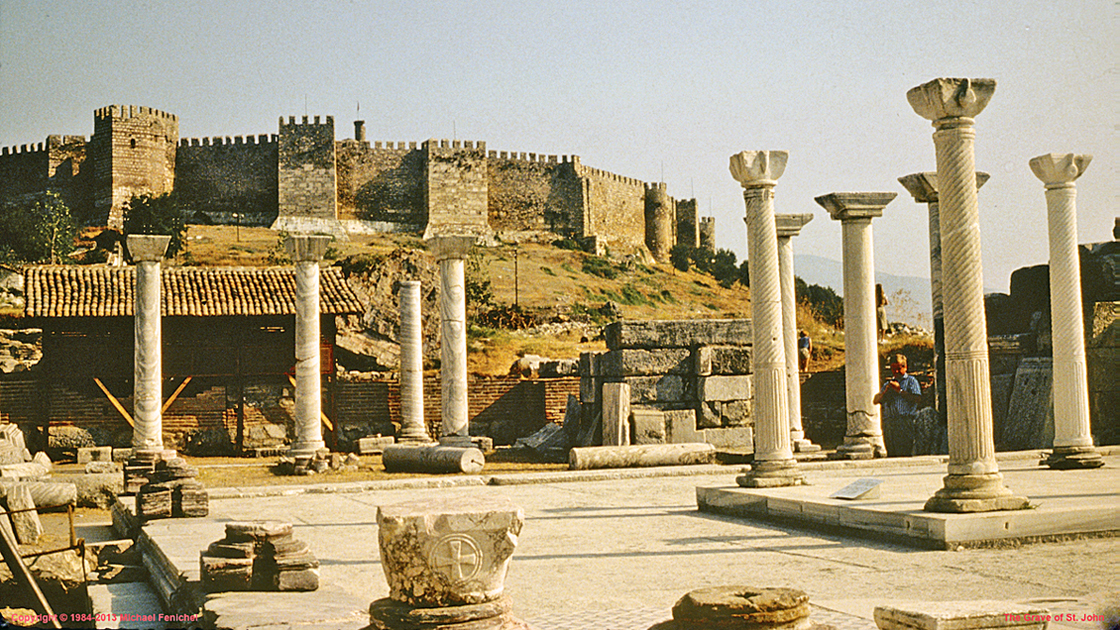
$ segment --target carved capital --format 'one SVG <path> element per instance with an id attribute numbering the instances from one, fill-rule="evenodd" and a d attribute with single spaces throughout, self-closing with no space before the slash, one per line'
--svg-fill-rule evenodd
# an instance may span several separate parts
<path id="1" fill-rule="evenodd" d="M 167 235 L 151 235 L 131 234 L 126 237 L 126 243 L 130 254 L 135 262 L 148 261 L 158 262 L 165 256 L 171 237 Z"/>
<path id="2" fill-rule="evenodd" d="M 290 235 L 284 242 L 285 249 L 289 256 L 296 262 L 317 262 L 323 259 L 326 250 L 332 240 L 331 236 L 317 235 Z"/>
<path id="3" fill-rule="evenodd" d="M 730 159 L 730 170 L 733 177 L 745 188 L 750 188 L 774 186 L 783 173 L 788 159 L 788 151 L 744 151 L 737 154 L 732 155 Z"/>
<path id="4" fill-rule="evenodd" d="M 469 253 L 470 249 L 476 242 L 476 238 L 472 236 L 440 236 L 426 239 L 430 249 L 435 255 L 437 260 L 460 259 L 466 259 Z"/>
<path id="5" fill-rule="evenodd" d="M 777 234 L 778 238 L 787 237 L 793 237 L 798 235 L 802 227 L 812 220 L 814 215 L 807 213 L 801 214 L 775 214 L 775 218 Z"/>
<path id="6" fill-rule="evenodd" d="M 973 118 L 984 110 L 994 93 L 997 82 L 993 79 L 939 78 L 908 90 L 907 100 L 918 115 L 935 122 L 947 118 Z"/>
<path id="7" fill-rule="evenodd" d="M 914 198 L 916 203 L 938 203 L 938 181 L 936 172 L 923 172 L 907 175 L 897 179 Z M 981 188 L 991 176 L 987 173 L 976 171 L 976 177 L 977 189 Z"/>
<path id="8" fill-rule="evenodd" d="M 1070 185 L 1083 174 L 1092 159 L 1092 155 L 1067 153 L 1063 154 L 1049 153 L 1032 158 L 1029 162 L 1032 172 L 1049 188 Z"/>
<path id="9" fill-rule="evenodd" d="M 869 192 L 847 193 L 837 192 L 814 198 L 816 202 L 828 211 L 833 219 L 843 221 L 855 219 L 874 218 L 882 216 L 883 210 L 898 194 L 893 192 Z"/>

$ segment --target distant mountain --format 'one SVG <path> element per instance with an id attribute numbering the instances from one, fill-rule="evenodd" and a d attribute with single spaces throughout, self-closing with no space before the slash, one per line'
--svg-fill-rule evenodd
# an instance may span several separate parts
<path id="1" fill-rule="evenodd" d="M 895 275 L 877 269 L 876 274 L 876 282 L 882 284 L 888 300 L 887 315 L 889 321 L 900 321 L 932 329 L 932 307 L 930 282 L 928 278 Z M 808 254 L 794 254 L 794 273 L 808 283 L 830 287 L 839 295 L 843 296 L 843 275 L 842 262 L 822 257 Z"/>

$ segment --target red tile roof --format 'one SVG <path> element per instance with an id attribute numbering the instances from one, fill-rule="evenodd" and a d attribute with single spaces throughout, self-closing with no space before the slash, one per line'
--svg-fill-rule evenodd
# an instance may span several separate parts
<path id="1" fill-rule="evenodd" d="M 192 267 L 166 267 L 162 270 L 162 315 L 193 317 L 267 315 L 290 315 L 295 313 L 295 276 L 293 267 L 261 268 L 223 267 L 214 268 Z M 133 315 L 135 267 L 77 266 L 33 266 L 25 269 L 26 317 L 116 317 Z M 359 296 L 347 284 L 340 269 L 330 267 L 320 269 L 320 311 L 325 314 L 348 314 L 365 312 Z"/>

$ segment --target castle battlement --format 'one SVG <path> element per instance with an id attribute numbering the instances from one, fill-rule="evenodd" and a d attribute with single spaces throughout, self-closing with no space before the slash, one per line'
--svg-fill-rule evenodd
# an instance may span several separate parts
<path id="1" fill-rule="evenodd" d="M 180 139 L 179 143 L 179 147 L 217 146 L 256 145 L 276 144 L 277 140 L 277 134 L 260 134 L 255 136 L 251 135 L 246 136 L 222 137 L 209 137 L 184 139 Z"/>
<path id="2" fill-rule="evenodd" d="M 431 148 L 450 149 L 475 150 L 486 151 L 486 143 L 483 141 L 466 141 L 442 139 L 435 139 L 433 138 L 422 142 L 421 147 L 426 150 Z"/>
<path id="3" fill-rule="evenodd" d="M 372 148 L 376 150 L 416 150 L 418 147 L 418 143 L 414 141 L 409 142 L 403 141 L 398 141 L 394 143 L 394 141 L 374 141 L 372 144 Z"/>
<path id="4" fill-rule="evenodd" d="M 649 183 L 645 183 L 645 188 L 647 192 L 659 193 L 663 194 L 667 192 L 667 184 L 663 182 L 651 182 Z"/>
<path id="5" fill-rule="evenodd" d="M 313 118 L 313 122 L 309 122 L 309 116 L 304 115 L 301 122 L 298 123 L 295 116 L 289 116 L 286 123 L 283 116 L 279 117 L 279 126 L 282 128 L 286 126 L 330 126 L 333 128 L 335 118 L 331 115 L 325 116 L 325 121 L 321 121 L 322 116 L 316 115 Z"/>
<path id="6" fill-rule="evenodd" d="M 488 151 L 488 159 L 529 162 L 532 163 L 553 164 L 574 162 L 579 163 L 579 157 L 565 155 L 561 156 L 530 153 L 524 153 L 501 151 Z"/>
<path id="7" fill-rule="evenodd" d="M 581 176 L 593 176 L 630 185 L 641 187 L 645 188 L 645 182 L 639 179 L 627 177 L 592 167 L 585 166 L 576 161 L 577 170 L 577 174 Z"/>
<path id="8" fill-rule="evenodd" d="M 36 144 L 30 144 L 18 145 L 10 147 L 3 147 L 0 151 L 0 155 L 14 155 L 38 153 L 45 152 L 45 144 L 41 142 Z"/>
<path id="9" fill-rule="evenodd" d="M 123 105 L 111 105 L 106 107 L 100 108 L 95 110 L 94 115 L 95 121 L 114 119 L 127 119 L 144 116 L 161 118 L 172 121 L 178 122 L 178 116 L 149 107 L 145 106 Z"/>

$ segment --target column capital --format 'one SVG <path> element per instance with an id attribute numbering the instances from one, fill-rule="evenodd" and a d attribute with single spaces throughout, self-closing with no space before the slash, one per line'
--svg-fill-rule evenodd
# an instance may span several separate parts
<path id="1" fill-rule="evenodd" d="M 798 236 L 802 227 L 812 220 L 813 215 L 809 213 L 793 214 L 779 214 L 775 213 L 775 218 L 777 234 L 778 238 L 785 237 L 791 237 Z"/>
<path id="2" fill-rule="evenodd" d="M 317 262 L 323 259 L 326 250 L 332 240 L 331 236 L 318 235 L 292 234 L 284 242 L 284 247 L 289 256 L 296 262 Z"/>
<path id="3" fill-rule="evenodd" d="M 994 93 L 996 83 L 995 79 L 938 78 L 911 89 L 907 93 L 907 100 L 917 114 L 936 123 L 947 118 L 973 118 L 984 110 Z"/>
<path id="4" fill-rule="evenodd" d="M 439 261 L 450 259 L 465 259 L 477 239 L 473 236 L 438 236 L 425 239 L 428 244 L 429 250 L 433 252 Z"/>
<path id="5" fill-rule="evenodd" d="M 897 179 L 914 198 L 916 203 L 938 203 L 938 181 L 936 172 L 922 172 L 910 174 Z M 981 188 L 990 178 L 990 174 L 977 171 L 976 176 L 977 189 Z"/>
<path id="6" fill-rule="evenodd" d="M 788 159 L 788 151 L 743 151 L 730 157 L 730 170 L 732 175 L 745 189 L 765 187 L 773 187 L 784 172 Z"/>
<path id="7" fill-rule="evenodd" d="M 1057 188 L 1069 186 L 1084 173 L 1092 159 L 1092 155 L 1068 153 L 1064 154 L 1050 153 L 1030 158 L 1029 165 L 1033 173 L 1045 184 L 1046 188 Z"/>
<path id="8" fill-rule="evenodd" d="M 158 262 L 164 257 L 171 238 L 169 235 L 153 235 L 131 234 L 126 237 L 128 250 L 134 261 Z"/>
<path id="9" fill-rule="evenodd" d="M 852 193 L 836 192 L 814 198 L 816 202 L 828 211 L 833 219 L 843 221 L 858 219 L 868 219 L 881 217 L 884 209 L 898 194 L 893 192 L 860 192 Z"/>

